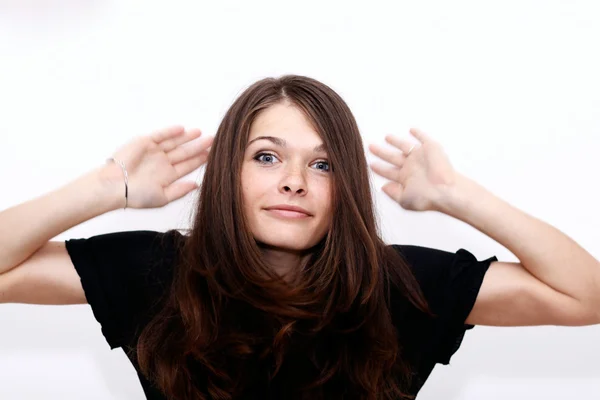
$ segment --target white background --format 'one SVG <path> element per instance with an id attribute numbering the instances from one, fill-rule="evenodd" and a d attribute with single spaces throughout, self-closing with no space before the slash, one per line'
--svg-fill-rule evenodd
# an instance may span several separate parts
<path id="1" fill-rule="evenodd" d="M 103 162 L 116 148 L 134 136 L 177 122 L 213 134 L 225 110 L 243 89 L 261 77 L 293 73 L 314 77 L 333 87 L 346 99 L 355 114 L 366 143 L 383 141 L 384 134 L 406 135 L 410 126 L 420 127 L 442 143 L 456 167 L 510 203 L 558 227 L 600 258 L 598 198 L 600 162 L 600 12 L 595 1 L 406 1 L 372 2 L 162 1 L 0 1 L 0 210 L 50 191 Z M 437 367 L 418 399 L 600 399 L 600 326 L 581 328 L 474 328 L 448 367 Z M 143 399 L 143 393 L 133 370 L 120 350 L 110 351 L 88 306 L 54 307 L 3 305 L 0 309 L 0 399 Z M 378 191 L 377 196 L 384 238 L 390 242 L 416 244 L 454 251 L 463 246 L 481 259 L 494 255 L 507 262 L 516 260 L 505 248 L 465 224 L 440 214 L 405 212 Z M 188 197 L 157 211 L 115 211 L 67 231 L 56 239 L 87 236 L 117 230 L 187 227 L 192 198 Z"/>

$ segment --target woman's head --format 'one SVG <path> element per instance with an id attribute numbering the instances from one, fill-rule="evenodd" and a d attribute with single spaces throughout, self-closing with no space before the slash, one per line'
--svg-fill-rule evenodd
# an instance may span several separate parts
<path id="1" fill-rule="evenodd" d="M 346 103 L 329 87 L 313 79 L 297 76 L 285 76 L 278 79 L 271 78 L 262 80 L 249 87 L 235 102 L 225 116 L 213 143 L 206 173 L 219 175 L 220 201 L 230 205 L 238 228 L 250 233 L 258 244 L 298 252 L 309 250 L 319 243 L 343 216 L 354 220 L 373 217 L 370 212 L 365 215 L 358 213 L 371 199 L 367 168 L 361 138 L 355 121 Z M 286 206 L 296 206 L 305 210 L 309 215 L 274 210 Z"/>
<path id="2" fill-rule="evenodd" d="M 325 144 L 303 111 L 288 101 L 284 101 L 270 106 L 259 114 L 251 125 L 241 169 L 242 200 L 249 229 L 259 244 L 284 251 L 302 252 L 315 246 L 325 236 L 331 225 L 333 173 L 328 157 Z"/>
<path id="3" fill-rule="evenodd" d="M 358 127 L 347 105 L 331 88 L 315 80 L 297 75 L 259 80 L 240 95 L 223 118 L 210 151 L 193 228 L 182 246 L 171 291 L 162 309 L 144 331 L 137 346 L 141 369 L 174 399 L 203 398 L 210 392 L 224 399 L 242 397 L 255 379 L 273 388 L 286 386 L 300 398 L 337 398 L 351 389 L 359 399 L 394 398 L 403 393 L 399 382 L 410 375 L 407 364 L 399 357 L 399 346 L 385 295 L 392 284 L 420 309 L 427 307 L 410 270 L 396 252 L 380 240 L 376 224 L 366 160 Z M 303 255 L 303 265 L 291 283 L 273 271 L 263 257 L 266 248 Z M 299 206 L 307 216 L 272 209 Z M 205 378 L 197 385 L 190 365 Z"/>

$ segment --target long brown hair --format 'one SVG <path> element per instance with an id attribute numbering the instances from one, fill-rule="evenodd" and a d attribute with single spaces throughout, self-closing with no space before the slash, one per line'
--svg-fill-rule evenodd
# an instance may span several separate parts
<path id="1" fill-rule="evenodd" d="M 411 374 L 410 365 L 404 360 L 389 310 L 389 291 L 392 284 L 418 309 L 427 310 L 427 305 L 409 268 L 400 256 L 379 238 L 366 159 L 360 134 L 353 115 L 341 97 L 329 87 L 313 79 L 300 76 L 261 79 L 243 92 L 226 113 L 217 131 L 206 167 L 193 226 L 182 247 L 171 289 L 161 309 L 140 334 L 136 355 L 142 372 L 171 399 L 229 399 L 253 396 L 267 388 L 281 398 L 331 399 L 335 398 L 386 399 L 406 397 Z M 260 112 L 272 105 L 286 101 L 303 111 L 324 142 L 333 171 L 333 214 L 329 232 L 312 250 L 308 266 L 292 284 L 279 277 L 263 263 L 260 250 L 249 229 L 243 210 L 240 174 L 251 124 Z"/>

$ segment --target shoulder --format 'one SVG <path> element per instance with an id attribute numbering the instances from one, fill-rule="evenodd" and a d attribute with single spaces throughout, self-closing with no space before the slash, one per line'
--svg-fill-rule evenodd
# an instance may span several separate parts
<path id="1" fill-rule="evenodd" d="M 183 234 L 176 230 L 161 232 L 145 230 L 136 230 L 101 234 L 85 238 L 78 238 L 65 241 L 66 248 L 74 262 L 86 262 L 99 264 L 107 263 L 111 266 L 118 265 L 127 266 L 124 272 L 133 269 L 146 267 L 159 261 L 168 261 L 176 257 L 177 253 L 185 238 Z"/>
<path id="2" fill-rule="evenodd" d="M 165 232 L 161 232 L 148 230 L 136 230 L 130 231 L 114 232 L 96 235 L 86 238 L 74 238 L 66 241 L 66 245 L 72 249 L 79 247 L 87 247 L 87 250 L 92 250 L 101 247 L 103 251 L 114 252 L 112 251 L 124 252 L 126 254 L 139 251 L 148 252 L 149 255 L 154 254 L 159 255 L 161 251 L 168 253 L 176 249 L 179 244 L 183 241 L 184 235 L 177 230 L 170 230 Z"/>
<path id="3" fill-rule="evenodd" d="M 492 261 L 497 261 L 496 256 L 481 261 L 471 252 L 463 248 L 457 250 L 453 252 L 432 248 L 414 245 L 398 244 L 390 245 L 403 259 L 408 265 L 428 300 L 448 292 L 453 287 L 460 287 L 466 285 L 480 285 L 484 275 Z"/>
<path id="4" fill-rule="evenodd" d="M 474 326 L 464 323 L 474 305 L 485 275 L 493 261 L 497 261 L 496 256 L 480 260 L 468 250 L 461 248 L 453 252 L 413 245 L 394 244 L 390 245 L 401 257 L 409 267 L 429 308 L 431 315 L 418 311 L 412 307 L 407 307 L 406 302 L 399 301 L 402 293 L 396 293 L 396 303 L 392 302 L 392 315 L 399 330 L 412 340 L 412 344 L 424 358 L 429 359 L 431 364 L 436 363 L 448 364 L 453 353 L 459 348 L 466 330 L 470 329 Z M 401 306 L 394 308 L 394 303 Z"/>
<path id="5" fill-rule="evenodd" d="M 176 230 L 161 232 L 143 230 L 107 233 L 89 237 L 67 240 L 65 244 L 74 266 L 80 277 L 86 298 L 102 328 L 104 334 L 111 347 L 118 347 L 129 342 L 132 336 L 149 317 L 154 309 L 158 306 L 170 289 L 181 248 L 185 241 L 186 236 Z"/>
<path id="6" fill-rule="evenodd" d="M 161 232 L 145 230 L 137 230 L 102 234 L 86 238 L 72 239 L 65 242 L 66 248 L 76 269 L 83 279 L 91 275 L 96 279 L 105 279 L 107 284 L 122 282 L 140 290 L 145 290 L 144 285 L 169 281 L 181 246 L 184 242 L 185 236 L 176 230 Z"/>

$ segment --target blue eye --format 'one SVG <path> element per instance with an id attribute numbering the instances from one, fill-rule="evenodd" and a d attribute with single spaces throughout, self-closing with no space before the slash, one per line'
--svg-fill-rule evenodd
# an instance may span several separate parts
<path id="1" fill-rule="evenodd" d="M 271 153 L 261 152 L 254 157 L 254 160 L 263 165 L 272 165 L 279 161 L 278 157 Z M 329 162 L 325 161 L 318 161 L 312 164 L 317 170 L 324 172 L 330 172 L 330 167 Z"/>
<path id="2" fill-rule="evenodd" d="M 277 158 L 274 154 L 268 153 L 259 153 L 253 158 L 257 161 L 262 164 L 272 164 Z"/>
<path id="3" fill-rule="evenodd" d="M 330 166 L 328 162 L 324 161 L 319 161 L 313 164 L 314 165 L 315 165 L 317 169 L 325 172 L 329 172 L 330 170 Z"/>

